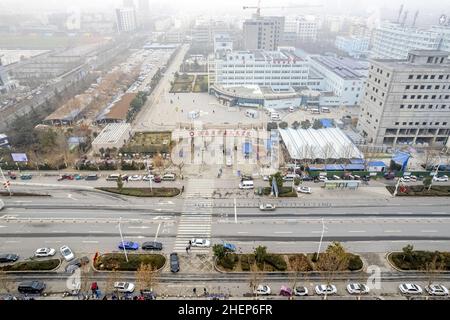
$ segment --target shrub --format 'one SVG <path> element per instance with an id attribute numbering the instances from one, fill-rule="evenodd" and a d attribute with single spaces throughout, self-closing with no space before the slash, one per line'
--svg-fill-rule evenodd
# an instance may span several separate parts
<path id="1" fill-rule="evenodd" d="M 223 259 L 225 255 L 225 249 L 223 245 L 220 244 L 216 244 L 213 246 L 213 250 L 214 256 L 218 258 L 219 259 Z"/>
<path id="2" fill-rule="evenodd" d="M 225 268 L 225 269 L 232 270 L 234 269 L 237 261 L 236 260 L 235 254 L 226 254 L 223 258 L 218 261 L 218 264 Z"/>
<path id="3" fill-rule="evenodd" d="M 287 269 L 287 265 L 285 260 L 284 259 L 281 255 L 273 254 L 269 254 L 265 257 L 264 261 L 268 264 L 272 266 L 275 270 L 280 271 L 284 271 Z"/>
<path id="4" fill-rule="evenodd" d="M 354 271 L 359 270 L 363 267 L 363 263 L 361 259 L 358 255 L 350 254 L 350 257 L 348 263 L 348 268 L 350 271 Z"/>
<path id="5" fill-rule="evenodd" d="M 288 127 L 288 123 L 284 121 L 279 123 L 279 128 L 284 129 L 286 129 Z"/>
<path id="6" fill-rule="evenodd" d="M 259 246 L 255 248 L 254 253 L 256 261 L 257 262 L 262 263 L 265 259 L 267 256 L 267 247 L 263 246 Z"/>
<path id="7" fill-rule="evenodd" d="M 275 122 L 268 122 L 267 125 L 267 131 L 269 131 L 274 130 L 278 128 L 278 124 Z"/>
<path id="8" fill-rule="evenodd" d="M 113 254 L 106 254 L 98 257 L 95 263 L 95 267 L 100 270 L 108 270 L 110 271 L 114 269 L 118 271 L 135 271 L 143 264 L 147 264 L 156 269 L 159 269 L 164 266 L 166 258 L 160 254 L 127 254 L 129 262 L 126 262 L 125 255 L 121 253 L 115 253 Z"/>
<path id="9" fill-rule="evenodd" d="M 0 270 L 5 271 L 32 271 L 36 270 L 37 271 L 41 270 L 46 271 L 55 269 L 60 263 L 60 259 L 50 259 L 48 260 L 35 260 L 19 262 L 11 265 L 3 266 L 5 267 L 0 267 Z"/>

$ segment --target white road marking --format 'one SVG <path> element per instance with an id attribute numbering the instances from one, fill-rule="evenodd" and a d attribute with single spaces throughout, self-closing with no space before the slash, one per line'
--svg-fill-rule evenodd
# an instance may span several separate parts
<path id="1" fill-rule="evenodd" d="M 403 231 L 399 230 L 384 230 L 385 233 L 400 233 Z"/>
<path id="2" fill-rule="evenodd" d="M 68 231 L 64 230 L 53 230 L 50 232 L 55 233 L 65 233 Z"/>
<path id="3" fill-rule="evenodd" d="M 0 225 L 0 228 L 6 228 L 7 226 Z"/>
<path id="4" fill-rule="evenodd" d="M 103 233 L 106 231 L 87 231 L 90 233 Z"/>
<path id="5" fill-rule="evenodd" d="M 161 225 L 161 223 L 159 223 L 155 236 L 154 241 L 156 241 L 158 236 Z"/>
<path id="6" fill-rule="evenodd" d="M 421 230 L 422 233 L 435 233 L 439 231 L 436 230 Z"/>
<path id="7" fill-rule="evenodd" d="M 20 243 L 20 241 L 14 240 L 9 240 L 5 241 L 5 243 Z"/>
<path id="8" fill-rule="evenodd" d="M 250 232 L 240 231 L 236 233 L 240 234 L 247 234 Z"/>
<path id="9" fill-rule="evenodd" d="M 367 231 L 363 230 L 350 230 L 347 232 L 352 233 L 364 233 Z"/>
<path id="10" fill-rule="evenodd" d="M 13 201 L 16 203 L 30 203 L 33 201 Z"/>
<path id="11" fill-rule="evenodd" d="M 73 200 L 78 201 L 78 199 L 72 197 L 72 194 L 68 194 L 68 198 L 72 199 Z"/>
<path id="12" fill-rule="evenodd" d="M 277 231 L 273 233 L 277 234 L 290 234 L 293 232 L 291 231 Z"/>
<path id="13" fill-rule="evenodd" d="M 140 226 L 138 227 L 130 226 L 126 228 L 131 229 L 147 229 L 151 227 L 145 226 Z"/>
<path id="14" fill-rule="evenodd" d="M 85 240 L 81 242 L 85 243 L 99 243 L 99 241 L 91 240 Z"/>

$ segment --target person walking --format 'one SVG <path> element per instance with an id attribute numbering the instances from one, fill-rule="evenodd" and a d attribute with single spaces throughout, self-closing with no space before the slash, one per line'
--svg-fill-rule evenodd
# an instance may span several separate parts
<path id="1" fill-rule="evenodd" d="M 186 249 L 186 253 L 189 254 L 189 247 L 187 245 Z"/>

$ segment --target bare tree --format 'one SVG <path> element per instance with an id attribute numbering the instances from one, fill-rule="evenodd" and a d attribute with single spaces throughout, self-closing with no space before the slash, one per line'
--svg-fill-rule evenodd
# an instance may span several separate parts
<path id="1" fill-rule="evenodd" d="M 445 260 L 441 253 L 439 252 L 435 252 L 431 261 L 425 262 L 423 269 L 426 273 L 428 277 L 428 285 L 431 285 L 437 279 L 438 275 L 444 271 L 445 271 L 446 266 L 445 265 Z"/>
<path id="2" fill-rule="evenodd" d="M 148 264 L 141 263 L 141 264 L 136 273 L 136 281 L 141 291 L 142 290 L 148 290 L 153 291 L 157 285 L 158 283 L 158 278 L 159 274 L 158 272 L 152 265 Z"/>
<path id="3" fill-rule="evenodd" d="M 12 291 L 13 283 L 13 282 L 10 276 L 4 271 L 0 270 L 0 292 L 10 293 Z"/>
<path id="4" fill-rule="evenodd" d="M 249 280 L 249 285 L 251 293 L 254 297 L 257 297 L 256 288 L 260 285 L 264 278 L 262 273 L 260 272 L 259 271 L 255 261 L 250 267 L 250 272 L 251 272 Z"/>
<path id="5" fill-rule="evenodd" d="M 90 266 L 89 264 L 85 264 L 81 266 L 80 271 L 80 291 L 84 296 L 88 296 L 88 293 L 90 288 L 89 283 L 92 275 L 92 271 Z"/>
<path id="6" fill-rule="evenodd" d="M 106 281 L 106 286 L 105 290 L 106 290 L 105 294 L 106 296 L 107 292 L 116 293 L 116 295 L 118 295 L 118 291 L 114 287 L 114 283 L 119 281 L 120 277 L 119 278 L 119 274 L 115 268 L 109 273 L 109 274 Z"/>
<path id="7" fill-rule="evenodd" d="M 165 167 L 163 157 L 159 154 L 153 158 L 153 164 L 158 170 L 160 174 L 164 168 Z"/>
<path id="8" fill-rule="evenodd" d="M 319 270 L 324 272 L 326 279 L 327 285 L 330 285 L 336 273 L 337 272 L 346 270 L 348 267 L 348 255 L 343 246 L 338 242 L 333 242 L 327 249 L 324 253 L 319 254 L 318 260 L 316 265 Z M 325 294 L 324 299 L 327 299 L 327 294 Z"/>
<path id="9" fill-rule="evenodd" d="M 299 256 L 295 256 L 293 260 L 290 262 L 291 268 L 293 272 L 290 277 L 291 278 L 292 288 L 293 289 L 295 288 L 302 277 L 302 274 L 306 272 L 311 270 L 311 267 L 307 260 L 306 256 L 302 255 L 304 256 L 301 259 Z M 303 276 L 303 282 L 307 281 L 306 275 L 304 278 Z"/>

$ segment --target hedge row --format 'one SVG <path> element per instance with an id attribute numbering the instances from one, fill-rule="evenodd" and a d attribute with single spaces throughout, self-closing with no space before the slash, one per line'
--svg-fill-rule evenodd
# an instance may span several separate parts
<path id="1" fill-rule="evenodd" d="M 128 258 L 128 262 L 127 262 L 123 253 L 113 253 L 111 254 L 106 254 L 99 256 L 96 260 L 94 265 L 96 269 L 101 270 L 114 271 L 137 271 L 141 264 L 149 264 L 154 268 L 159 269 L 163 267 L 165 263 L 166 259 L 163 255 L 159 254 L 127 254 Z"/>
<path id="2" fill-rule="evenodd" d="M 19 262 L 16 263 L 11 265 L 8 265 L 1 267 L 0 266 L 0 270 L 5 271 L 41 271 L 39 270 L 45 271 L 52 270 L 56 268 L 60 263 L 60 259 L 50 259 L 48 260 L 34 260 Z"/>

